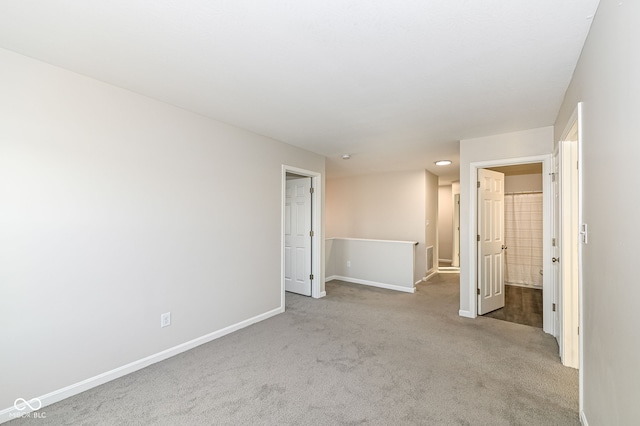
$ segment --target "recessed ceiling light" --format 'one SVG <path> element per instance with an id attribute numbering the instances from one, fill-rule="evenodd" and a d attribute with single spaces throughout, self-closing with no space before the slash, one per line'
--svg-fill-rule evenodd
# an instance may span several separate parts
<path id="1" fill-rule="evenodd" d="M 435 162 L 435 165 L 440 166 L 444 166 L 452 164 L 452 161 L 448 160 L 440 160 Z"/>
<path id="2" fill-rule="evenodd" d="M 351 158 L 350 154 L 345 154 L 341 157 L 343 160 L 347 160 Z"/>

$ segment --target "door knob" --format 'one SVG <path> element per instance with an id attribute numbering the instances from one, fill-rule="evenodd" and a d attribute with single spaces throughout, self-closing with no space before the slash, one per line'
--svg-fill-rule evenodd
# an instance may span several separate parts
<path id="1" fill-rule="evenodd" d="M 506 250 L 509 248 L 507 246 L 503 245 L 501 246 L 501 250 Z"/>
<path id="2" fill-rule="evenodd" d="M 553 263 L 559 262 L 560 259 L 555 257 L 553 257 L 552 260 Z"/>

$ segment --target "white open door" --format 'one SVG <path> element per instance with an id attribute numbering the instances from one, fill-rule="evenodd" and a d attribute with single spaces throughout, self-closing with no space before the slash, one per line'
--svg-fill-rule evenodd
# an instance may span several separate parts
<path id="1" fill-rule="evenodd" d="M 567 366 L 579 369 L 579 337 L 578 333 L 579 319 L 579 265 L 578 261 L 579 247 L 579 205 L 578 168 L 577 123 L 575 129 L 567 138 L 559 143 L 559 173 L 560 205 L 559 236 L 558 242 L 559 254 L 555 262 L 560 272 L 560 288 L 559 309 L 561 329 L 560 336 L 560 352 L 562 363 Z"/>
<path id="2" fill-rule="evenodd" d="M 312 257 L 311 248 L 312 231 L 311 214 L 312 209 L 311 190 L 311 177 L 287 179 L 286 184 L 285 209 L 285 275 L 285 290 L 311 297 L 311 284 L 312 280 L 311 261 Z"/>
<path id="3" fill-rule="evenodd" d="M 478 260 L 478 314 L 481 315 L 504 307 L 505 300 L 504 283 L 504 232 L 504 174 L 486 169 L 478 169 Z"/>

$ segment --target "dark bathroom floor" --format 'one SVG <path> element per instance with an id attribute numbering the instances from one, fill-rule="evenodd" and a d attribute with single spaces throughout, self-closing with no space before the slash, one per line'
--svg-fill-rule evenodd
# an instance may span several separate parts
<path id="1" fill-rule="evenodd" d="M 531 326 L 541 328 L 543 327 L 543 313 L 542 290 L 538 289 L 507 285 L 505 285 L 505 307 L 485 314 L 484 316 L 502 320 Z"/>

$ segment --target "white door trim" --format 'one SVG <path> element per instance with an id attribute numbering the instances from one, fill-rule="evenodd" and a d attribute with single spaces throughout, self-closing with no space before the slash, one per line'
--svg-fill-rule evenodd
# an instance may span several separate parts
<path id="1" fill-rule="evenodd" d="M 584 239 L 588 237 L 585 235 L 580 235 L 581 242 L 578 245 L 578 306 L 574 308 L 578 315 L 578 324 L 580 332 L 578 335 L 578 362 L 579 366 L 578 370 L 579 378 L 579 412 L 582 418 L 584 414 L 584 371 L 583 367 L 584 363 L 583 359 L 584 355 L 584 328 L 582 307 L 584 302 L 583 297 L 583 247 L 586 243 Z M 578 223 L 581 228 L 584 224 L 583 213 L 583 162 L 583 153 L 582 142 L 584 133 L 584 106 L 583 102 L 579 102 L 568 120 L 561 137 L 560 141 L 566 140 L 576 122 L 578 134 L 577 140 L 578 168 L 578 198 L 577 202 L 578 212 Z"/>
<path id="2" fill-rule="evenodd" d="M 477 183 L 477 170 L 483 168 L 532 163 L 542 163 L 543 167 L 543 276 L 543 330 L 547 333 L 553 334 L 553 324 L 551 312 L 553 300 L 550 284 L 551 258 L 551 222 L 552 218 L 551 203 L 552 190 L 550 173 L 552 172 L 552 154 L 476 162 L 470 163 L 469 202 L 471 207 L 468 225 L 469 227 L 468 240 L 461 244 L 466 244 L 469 255 L 469 272 L 468 290 L 470 311 L 468 316 L 476 319 L 478 310 L 477 305 L 477 243 L 476 239 L 477 231 L 477 193 L 476 189 Z"/>
<path id="3" fill-rule="evenodd" d="M 560 234 L 559 230 L 560 226 L 560 184 L 559 179 L 560 173 L 559 158 L 560 160 L 559 145 L 554 148 L 553 161 L 553 167 L 554 179 L 552 179 L 552 238 L 556 238 L 556 245 L 552 247 L 551 257 L 560 257 Z M 560 305 L 560 292 L 561 276 L 560 265 L 552 265 L 552 273 L 550 273 L 552 282 L 551 287 L 554 295 L 554 299 L 557 300 L 558 306 L 557 310 L 553 313 L 554 317 L 553 334 L 559 346 L 560 355 L 562 358 L 561 332 Z"/>
<path id="4" fill-rule="evenodd" d="M 311 298 L 320 298 L 325 296 L 324 285 L 324 279 L 325 271 L 322 263 L 324 246 L 323 213 L 322 207 L 323 203 L 323 197 L 322 174 L 320 173 L 282 164 L 281 176 L 281 281 L 281 310 L 285 311 L 285 241 L 284 237 L 285 221 L 286 176 L 288 172 L 303 176 L 311 177 L 314 192 L 312 195 L 312 229 L 314 236 L 312 243 L 312 272 L 313 276 Z"/>

